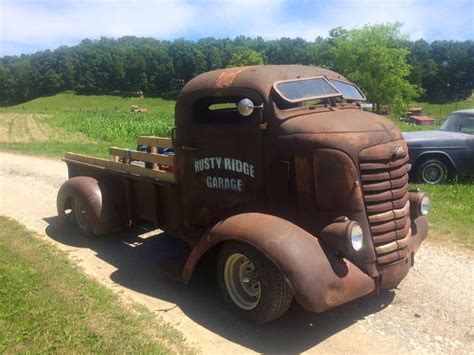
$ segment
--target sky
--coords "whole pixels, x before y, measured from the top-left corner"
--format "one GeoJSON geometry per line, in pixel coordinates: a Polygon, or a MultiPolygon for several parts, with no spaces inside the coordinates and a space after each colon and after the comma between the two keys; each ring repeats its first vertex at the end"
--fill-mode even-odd
{"type": "Polygon", "coordinates": [[[327,37],[330,29],[340,26],[349,29],[365,25],[397,21],[403,23],[402,32],[414,40],[422,38],[430,42],[436,40],[463,40],[474,39],[474,0],[332,0],[295,1],[291,0],[153,0],[0,0],[0,56],[26,54],[46,49],[54,49],[62,45],[77,45],[83,38],[96,39],[104,36],[114,38],[129,35],[170,40],[181,38],[195,40],[206,37],[225,38],[240,35],[270,39],[285,37],[299,37],[312,41],[318,36],[327,37]]]}

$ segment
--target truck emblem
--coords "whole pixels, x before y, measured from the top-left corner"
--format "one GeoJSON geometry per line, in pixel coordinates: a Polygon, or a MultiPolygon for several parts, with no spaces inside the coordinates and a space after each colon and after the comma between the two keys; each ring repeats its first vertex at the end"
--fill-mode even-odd
{"type": "Polygon", "coordinates": [[[396,146],[393,151],[392,158],[394,158],[394,159],[403,157],[405,154],[405,152],[402,146],[396,146]]]}

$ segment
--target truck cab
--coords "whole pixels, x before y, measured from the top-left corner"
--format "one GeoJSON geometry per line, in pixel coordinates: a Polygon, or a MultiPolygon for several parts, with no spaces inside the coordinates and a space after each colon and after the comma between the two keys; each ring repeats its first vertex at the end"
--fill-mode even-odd
{"type": "MultiPolygon", "coordinates": [[[[187,283],[200,259],[207,254],[217,254],[217,276],[223,295],[241,316],[258,323],[268,322],[284,314],[294,297],[306,310],[320,312],[399,284],[413,264],[415,254],[428,232],[429,196],[419,191],[410,191],[408,185],[408,148],[398,128],[388,119],[359,109],[365,97],[361,90],[338,73],[321,68],[297,65],[228,68],[201,74],[186,84],[177,99],[172,144],[175,153],[176,181],[172,186],[160,185],[154,192],[159,205],[169,210],[167,220],[156,224],[185,242],[189,248],[177,269],[181,280],[187,283]]],[[[129,211],[140,206],[130,206],[129,198],[122,201],[129,211]]]]}

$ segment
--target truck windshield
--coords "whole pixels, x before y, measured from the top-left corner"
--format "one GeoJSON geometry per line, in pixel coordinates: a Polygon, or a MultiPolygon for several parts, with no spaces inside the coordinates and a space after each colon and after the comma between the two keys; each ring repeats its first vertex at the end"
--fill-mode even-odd
{"type": "Polygon", "coordinates": [[[316,77],[314,78],[300,79],[289,81],[279,81],[274,84],[274,88],[279,95],[287,102],[294,103],[323,98],[342,96],[341,92],[340,92],[323,77],[316,77]]]}
{"type": "Polygon", "coordinates": [[[365,101],[365,97],[359,89],[358,87],[351,83],[331,78],[332,79],[329,79],[330,82],[338,91],[342,93],[344,99],[349,100],[361,101],[365,101]]]}

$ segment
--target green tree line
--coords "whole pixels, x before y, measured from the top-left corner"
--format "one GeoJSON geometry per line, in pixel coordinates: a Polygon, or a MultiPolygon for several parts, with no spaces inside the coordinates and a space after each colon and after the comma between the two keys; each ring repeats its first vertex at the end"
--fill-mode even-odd
{"type": "Polygon", "coordinates": [[[397,101],[418,96],[428,101],[439,102],[464,99],[471,95],[474,81],[474,41],[436,41],[429,43],[425,40],[411,41],[399,35],[400,24],[373,25],[350,31],[341,28],[332,29],[327,38],[318,37],[314,41],[286,38],[271,40],[241,36],[231,39],[204,38],[197,41],[181,39],[170,41],[127,36],[118,39],[104,38],[97,40],[86,39],[76,46],[65,46],[28,55],[0,57],[0,104],[7,105],[23,102],[34,98],[71,90],[80,94],[104,94],[129,95],[141,93],[151,97],[174,97],[188,80],[202,72],[232,66],[259,64],[297,64],[314,65],[334,69],[357,83],[368,95],[369,100],[382,104],[393,104],[397,101]]]}

